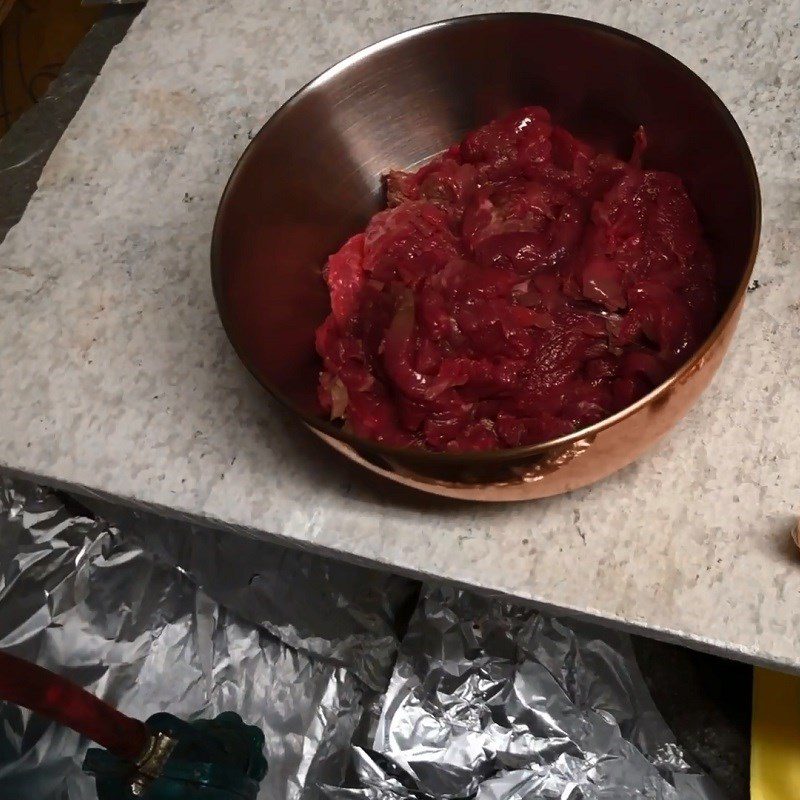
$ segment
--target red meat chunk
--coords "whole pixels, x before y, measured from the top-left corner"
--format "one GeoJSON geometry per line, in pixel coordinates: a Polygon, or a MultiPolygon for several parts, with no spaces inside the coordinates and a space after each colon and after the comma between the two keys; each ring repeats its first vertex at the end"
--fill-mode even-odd
{"type": "Polygon", "coordinates": [[[636,401],[673,372],[707,336],[718,314],[714,264],[691,202],[678,176],[641,168],[646,139],[641,128],[634,136],[634,153],[628,162],[598,151],[552,123],[546,109],[530,106],[485,125],[415,172],[391,171],[386,177],[387,207],[328,260],[324,273],[331,297],[331,314],[317,332],[317,350],[323,362],[318,395],[323,410],[359,435],[390,445],[456,452],[523,446],[565,435],[596,422],[636,401]]]}

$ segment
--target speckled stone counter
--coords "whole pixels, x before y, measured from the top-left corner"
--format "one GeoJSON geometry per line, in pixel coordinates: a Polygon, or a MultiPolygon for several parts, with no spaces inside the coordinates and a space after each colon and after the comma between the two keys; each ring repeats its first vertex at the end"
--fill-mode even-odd
{"type": "Polygon", "coordinates": [[[683,59],[715,88],[740,122],[758,161],[765,204],[762,247],[740,328],[722,372],[691,414],[659,449],[600,485],[550,500],[506,506],[478,506],[432,500],[373,482],[332,454],[274,406],[238,363],[219,325],[210,290],[208,255],[213,216],[225,180],[252,133],[289,94],[330,63],[368,43],[415,24],[460,13],[530,8],[524,3],[321,2],[281,4],[267,0],[151,0],[118,47],[49,161],[23,219],[0,248],[0,464],[42,480],[164,510],[415,574],[434,575],[593,616],[732,655],[800,670],[800,565],[788,535],[800,505],[800,262],[800,179],[797,110],[800,105],[800,6],[786,0],[767,4],[574,2],[538,4],[536,8],[593,18],[643,36],[683,59]]]}

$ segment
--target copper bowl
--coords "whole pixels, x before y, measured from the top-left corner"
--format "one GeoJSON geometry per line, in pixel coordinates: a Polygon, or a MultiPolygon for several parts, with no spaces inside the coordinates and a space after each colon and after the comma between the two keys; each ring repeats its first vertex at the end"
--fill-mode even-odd
{"type": "Polygon", "coordinates": [[[760,192],[752,156],[734,119],[713,91],[688,68],[652,44],[612,28],[574,18],[537,14],[493,14],[449,20],[402,33],[352,55],[305,86],[265,124],[237,164],[221,200],[214,229],[211,260],[214,292],[225,330],[242,361],[264,386],[334,448],[385,477],[437,494],[477,500],[511,500],[541,497],[568,491],[597,480],[626,465],[654,443],[684,415],[710,381],[731,342],[756,254],[760,224],[760,192]],[[315,395],[320,363],[315,351],[314,331],[329,312],[328,294],[320,273],[327,256],[364,225],[382,205],[381,176],[389,167],[409,168],[438,153],[469,130],[513,108],[537,103],[549,108],[556,122],[595,144],[625,155],[630,152],[633,131],[643,123],[651,143],[644,164],[681,174],[697,208],[718,264],[725,310],[712,333],[686,365],[637,403],[591,427],[535,446],[470,454],[447,454],[389,448],[345,432],[321,416],[315,395]]]}

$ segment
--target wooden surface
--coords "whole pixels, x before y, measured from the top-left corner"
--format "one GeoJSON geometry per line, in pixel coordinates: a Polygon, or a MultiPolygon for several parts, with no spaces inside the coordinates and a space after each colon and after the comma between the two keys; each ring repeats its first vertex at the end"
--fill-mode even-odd
{"type": "Polygon", "coordinates": [[[67,58],[102,12],[96,7],[86,7],[78,0],[0,0],[0,135],[45,92],[67,58]]]}
{"type": "Polygon", "coordinates": [[[9,13],[11,9],[15,4],[17,0],[0,0],[0,25],[5,20],[9,13]]]}

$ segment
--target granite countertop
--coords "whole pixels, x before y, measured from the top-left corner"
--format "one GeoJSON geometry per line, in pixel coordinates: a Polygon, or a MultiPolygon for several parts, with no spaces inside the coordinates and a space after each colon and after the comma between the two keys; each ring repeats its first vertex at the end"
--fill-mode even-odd
{"type": "Polygon", "coordinates": [[[657,450],[601,484],[550,500],[504,506],[480,506],[430,499],[374,482],[339,459],[276,408],[238,363],[220,327],[211,296],[208,260],[211,226],[223,184],[252,133],[289,94],[326,66],[364,45],[407,27],[454,14],[526,8],[523,3],[313,2],[279,6],[269,0],[150,1],[115,51],[50,159],[24,216],[0,249],[0,465],[48,482],[156,508],[415,574],[440,576],[741,657],[800,671],[800,564],[788,537],[798,511],[800,475],[800,286],[791,274],[800,267],[796,244],[800,230],[798,99],[800,35],[796,0],[741,5],[658,3],[642,7],[610,1],[541,3],[536,8],[592,18],[636,33],[671,51],[709,82],[737,116],[757,159],[765,204],[762,244],[754,283],[730,354],[712,387],[682,424],[657,450]]]}

